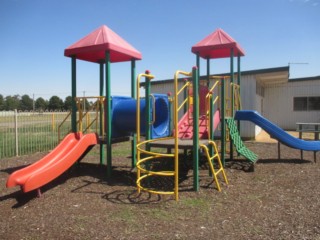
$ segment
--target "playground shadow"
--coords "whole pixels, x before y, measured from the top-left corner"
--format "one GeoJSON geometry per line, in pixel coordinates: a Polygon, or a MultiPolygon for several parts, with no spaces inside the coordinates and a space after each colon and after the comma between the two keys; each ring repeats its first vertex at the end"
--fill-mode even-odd
{"type": "MultiPolygon", "coordinates": [[[[144,204],[163,201],[163,196],[146,193],[145,192],[137,194],[136,185],[136,169],[132,169],[130,166],[124,165],[113,167],[111,176],[107,178],[107,166],[95,163],[81,162],[75,164],[57,178],[40,188],[41,192],[41,197],[45,197],[46,192],[52,190],[58,186],[64,184],[68,181],[75,178],[78,180],[70,181],[71,187],[71,193],[99,194],[105,199],[111,202],[116,203],[144,204]],[[107,188],[101,188],[101,185],[105,185],[107,188]],[[105,189],[110,190],[111,187],[111,191],[106,193],[105,189]],[[121,190],[122,186],[124,190],[121,190]]],[[[37,192],[36,190],[26,193],[22,192],[19,188],[19,190],[12,192],[0,197],[0,202],[11,199],[15,199],[17,201],[11,208],[18,208],[22,207],[32,200],[37,198],[37,192]]],[[[149,183],[153,184],[152,188],[158,188],[161,184],[163,189],[168,189],[173,187],[172,180],[164,180],[154,179],[149,183]]],[[[10,174],[29,165],[28,163],[27,165],[3,169],[0,171],[10,174]]],[[[161,161],[153,165],[154,171],[161,167],[166,168],[171,167],[163,161],[161,161]]],[[[180,181],[184,181],[187,171],[186,171],[181,170],[180,181]]]]}
{"type": "Polygon", "coordinates": [[[81,183],[70,192],[77,193],[103,194],[105,192],[88,190],[93,188],[87,188],[91,185],[106,185],[111,187],[116,186],[135,186],[135,181],[136,173],[129,167],[113,167],[112,171],[111,176],[107,177],[107,167],[103,165],[97,165],[89,163],[82,163],[77,170],[74,176],[80,179],[81,183]],[[85,176],[93,177],[85,180],[80,178],[85,176]]]}
{"type": "MultiPolygon", "coordinates": [[[[166,201],[170,201],[174,200],[174,194],[168,194],[169,192],[173,192],[174,186],[174,176],[166,176],[152,175],[147,178],[143,179],[140,183],[143,188],[147,189],[152,191],[152,193],[142,190],[139,193],[136,183],[137,176],[136,169],[132,169],[129,174],[128,171],[120,172],[116,170],[112,171],[120,174],[112,179],[108,180],[106,184],[111,185],[122,185],[122,182],[126,186],[124,190],[113,190],[103,195],[102,198],[112,203],[119,204],[143,204],[158,203],[166,201]],[[155,194],[160,192],[167,194],[155,194]],[[125,178],[128,180],[124,182],[125,178]]],[[[174,161],[169,158],[158,158],[149,165],[144,165],[143,167],[151,171],[158,172],[164,172],[173,171],[174,167],[174,161]]],[[[190,178],[188,175],[190,170],[192,170],[192,163],[189,161],[180,161],[179,164],[179,180],[178,178],[179,185],[184,182],[188,182],[190,178]]],[[[188,190],[192,191],[192,187],[188,190]]]]}
{"type": "Polygon", "coordinates": [[[116,204],[131,204],[129,205],[135,204],[139,205],[146,204],[150,204],[163,203],[164,201],[168,201],[172,200],[172,198],[170,199],[168,198],[164,195],[157,194],[153,194],[144,191],[139,193],[137,189],[132,189],[134,190],[120,190],[112,191],[103,195],[102,198],[108,201],[109,202],[116,204]]]}
{"type": "MultiPolygon", "coordinates": [[[[107,182],[106,176],[107,170],[105,166],[89,163],[76,163],[70,168],[55,179],[40,188],[41,193],[41,197],[43,197],[47,191],[54,189],[58,186],[66,183],[66,181],[75,178],[79,178],[81,182],[81,177],[85,176],[89,176],[94,179],[98,179],[98,182],[107,182]]],[[[5,200],[14,199],[16,200],[16,204],[13,205],[12,208],[17,208],[21,207],[25,205],[32,200],[38,197],[37,189],[26,193],[19,189],[17,191],[10,193],[6,195],[0,196],[0,202],[5,200]]],[[[15,167],[12,168],[2,169],[1,172],[4,172],[10,175],[12,173],[18,170],[28,166],[27,164],[23,166],[15,167]]],[[[77,189],[83,188],[83,186],[80,186],[71,192],[76,192],[77,189]]],[[[86,182],[85,185],[89,185],[94,183],[86,182]]],[[[75,183],[78,184],[78,182],[75,183]]]]}
{"type": "MultiPolygon", "coordinates": [[[[32,200],[38,197],[39,197],[37,191],[38,190],[35,190],[25,193],[20,189],[16,191],[0,197],[0,202],[3,201],[11,199],[15,199],[17,203],[13,205],[12,208],[18,208],[22,207],[32,200]]],[[[57,178],[49,183],[45,185],[40,188],[41,194],[42,196],[46,192],[58,186],[59,185],[64,183],[68,178],[69,173],[64,173],[57,178]]],[[[29,166],[27,165],[25,166],[20,166],[16,168],[10,168],[2,170],[0,171],[6,172],[10,174],[17,170],[18,170],[24,167],[29,166]]]]}
{"type": "Polygon", "coordinates": [[[238,159],[234,160],[226,159],[224,168],[227,169],[229,168],[230,169],[242,171],[247,172],[253,172],[254,170],[254,165],[253,163],[248,161],[244,159],[238,159]]]}
{"type": "MultiPolygon", "coordinates": [[[[151,190],[153,193],[142,190],[139,193],[137,186],[135,184],[129,188],[127,187],[123,190],[117,190],[111,191],[103,195],[102,198],[109,202],[116,204],[135,204],[139,205],[146,204],[154,204],[166,202],[175,200],[174,194],[168,194],[169,192],[173,192],[174,186],[174,181],[173,177],[165,177],[152,177],[148,179],[142,184],[144,188],[151,190]],[[167,194],[157,194],[157,192],[167,192],[167,194]]],[[[187,180],[190,178],[183,174],[179,176],[179,187],[182,182],[186,181],[183,187],[179,188],[179,192],[190,192],[194,190],[187,180]]]]}
{"type": "Polygon", "coordinates": [[[12,173],[16,171],[26,167],[30,165],[31,164],[27,164],[19,166],[15,167],[12,167],[4,169],[1,169],[0,171],[6,173],[10,175],[12,173]]]}
{"type": "Polygon", "coordinates": [[[237,159],[229,160],[231,159],[226,159],[225,166],[225,168],[233,169],[242,171],[247,172],[253,172],[256,165],[263,164],[307,164],[314,163],[310,160],[307,160],[295,158],[296,159],[288,158],[289,159],[284,158],[280,159],[276,158],[270,158],[258,159],[255,164],[245,159],[240,158],[242,159],[237,159]]]}
{"type": "Polygon", "coordinates": [[[313,162],[309,160],[300,159],[296,158],[297,159],[291,159],[293,158],[288,159],[282,158],[284,159],[260,159],[256,162],[259,164],[275,164],[279,163],[290,164],[309,164],[313,162]]]}
{"type": "MultiPolygon", "coordinates": [[[[28,202],[36,197],[36,193],[33,191],[26,193],[24,193],[20,190],[16,190],[18,191],[15,191],[6,195],[0,196],[0,202],[5,201],[10,199],[14,199],[16,200],[16,204],[11,207],[13,208],[18,208],[28,203],[28,202]]],[[[22,169],[30,165],[31,164],[24,164],[26,165],[21,165],[16,167],[12,167],[4,169],[1,169],[0,171],[8,174],[8,176],[14,172],[18,170],[22,169]]]]}
{"type": "Polygon", "coordinates": [[[102,199],[104,199],[112,203],[117,204],[148,204],[152,203],[163,202],[163,196],[144,192],[138,193],[136,186],[136,175],[137,177],[136,169],[131,169],[133,168],[127,166],[113,167],[112,172],[110,177],[107,177],[107,169],[105,166],[101,166],[97,169],[96,167],[89,163],[84,163],[79,167],[84,170],[77,171],[77,173],[74,177],[90,176],[94,177],[91,179],[82,179],[80,184],[75,188],[71,191],[72,193],[85,194],[93,194],[100,195],[102,199]],[[104,190],[110,190],[107,192],[104,190]]]}
{"type": "Polygon", "coordinates": [[[16,201],[16,202],[12,207],[13,209],[22,207],[25,205],[37,196],[35,192],[33,191],[27,193],[23,193],[23,192],[19,190],[14,192],[13,192],[9,194],[2,196],[0,196],[0,202],[5,201],[11,199],[15,199],[16,201]]]}
{"type": "MultiPolygon", "coordinates": [[[[173,200],[173,195],[153,194],[144,191],[138,192],[136,185],[136,179],[137,175],[136,170],[127,165],[121,165],[113,167],[111,176],[107,178],[107,166],[86,162],[81,162],[74,165],[68,170],[51,182],[41,188],[42,195],[60,185],[64,184],[69,180],[76,178],[76,180],[67,183],[72,185],[67,193],[92,194],[97,194],[107,201],[117,204],[147,204],[173,200]]],[[[279,159],[272,158],[268,159],[259,159],[255,165],[244,159],[226,159],[225,168],[233,169],[248,172],[254,171],[254,166],[258,164],[309,164],[313,161],[297,159],[279,159]]],[[[193,175],[193,162],[190,156],[179,162],[179,180],[180,192],[186,192],[193,191],[192,183],[193,175]]],[[[160,192],[173,191],[174,187],[174,182],[173,177],[154,176],[144,182],[143,187],[160,192]]],[[[21,190],[17,190],[6,195],[0,197],[0,202],[10,199],[14,199],[17,201],[11,208],[19,208],[25,205],[30,201],[37,197],[37,191],[32,191],[24,194],[21,190]]],[[[151,166],[153,171],[172,171],[174,168],[172,159],[157,159],[151,166]]],[[[205,158],[200,158],[199,163],[199,170],[204,170],[209,172],[209,167],[205,158]]],[[[13,167],[0,170],[9,174],[26,166],[13,167]]],[[[214,182],[205,180],[206,186],[202,185],[203,188],[215,188],[214,182]]]]}

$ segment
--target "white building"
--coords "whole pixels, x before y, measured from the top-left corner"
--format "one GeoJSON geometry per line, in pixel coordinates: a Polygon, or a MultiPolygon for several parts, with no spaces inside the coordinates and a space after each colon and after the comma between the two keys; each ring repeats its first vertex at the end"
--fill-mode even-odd
{"type": "MultiPolygon", "coordinates": [[[[283,67],[245,71],[241,72],[241,95],[242,109],[257,111],[266,118],[280,127],[286,130],[296,130],[296,122],[305,122],[320,123],[320,76],[304,78],[289,79],[289,66],[283,67]]],[[[170,80],[152,81],[151,92],[156,93],[164,93],[173,92],[173,79],[170,80]]],[[[241,136],[247,138],[254,138],[262,129],[249,122],[241,122],[241,136]]],[[[181,87],[183,82],[181,78],[181,87]]]]}

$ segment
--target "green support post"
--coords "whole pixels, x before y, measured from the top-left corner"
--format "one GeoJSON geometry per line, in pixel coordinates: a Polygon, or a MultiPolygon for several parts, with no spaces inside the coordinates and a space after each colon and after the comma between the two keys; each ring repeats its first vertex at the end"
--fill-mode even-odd
{"type": "MultiPolygon", "coordinates": [[[[183,93],[183,99],[186,99],[188,96],[189,95],[188,92],[189,89],[188,88],[184,88],[183,93]]],[[[188,107],[190,107],[189,105],[189,101],[188,103],[183,105],[183,114],[184,114],[188,111],[188,107]]],[[[186,149],[184,149],[184,158],[187,158],[188,150],[186,149]]],[[[184,80],[184,84],[186,84],[188,80],[188,79],[185,78],[184,80]]],[[[171,120],[170,123],[172,122],[171,120]]]]}
{"type": "MultiPolygon", "coordinates": [[[[136,83],[136,61],[137,60],[131,59],[131,97],[135,99],[137,98],[136,83]]],[[[136,165],[137,159],[137,148],[136,150],[137,142],[137,136],[135,133],[132,135],[131,148],[131,166],[133,169],[136,165]]]]}
{"type": "Polygon", "coordinates": [[[196,55],[196,63],[197,71],[198,75],[197,76],[199,82],[200,76],[200,55],[198,52],[196,55]]]}
{"type": "Polygon", "coordinates": [[[225,147],[226,133],[225,110],[225,82],[224,78],[221,78],[221,117],[222,121],[221,122],[221,160],[224,167],[225,165],[225,147]]]}
{"type": "Polygon", "coordinates": [[[193,83],[193,159],[194,179],[194,183],[193,183],[195,191],[199,191],[199,169],[198,171],[199,165],[199,80],[198,76],[199,72],[197,67],[193,67],[192,71],[193,83]]]}
{"type": "MultiPolygon", "coordinates": [[[[215,141],[214,140],[214,128],[213,130],[214,124],[214,116],[213,118],[214,113],[213,98],[213,93],[210,97],[209,102],[209,114],[210,118],[209,121],[210,131],[208,135],[209,140],[215,141]]],[[[213,156],[214,152],[214,150],[211,144],[209,144],[208,148],[210,156],[213,156]]],[[[209,169],[209,176],[212,176],[212,173],[209,169]]],[[[213,160],[212,161],[213,163],[213,160]]]]}
{"type": "MultiPolygon", "coordinates": [[[[230,80],[231,86],[234,82],[234,50],[235,49],[231,48],[230,59],[230,80]]],[[[231,117],[235,116],[234,115],[234,93],[232,85],[231,87],[230,85],[231,89],[231,117]]]]}
{"type": "Polygon", "coordinates": [[[168,111],[169,113],[169,127],[168,125],[169,129],[168,130],[169,134],[171,134],[172,128],[171,123],[172,125],[172,99],[171,92],[167,93],[167,95],[169,99],[169,107],[168,105],[169,109],[168,111]]]}
{"type": "Polygon", "coordinates": [[[238,74],[237,79],[237,83],[240,87],[241,79],[241,59],[240,54],[238,54],[237,61],[237,66],[238,74]]]}
{"type": "MultiPolygon", "coordinates": [[[[136,74],[136,63],[134,59],[132,59],[131,62],[131,97],[135,99],[136,99],[137,95],[136,90],[136,78],[135,80],[136,74]]],[[[134,132],[131,143],[131,148],[132,164],[132,168],[134,168],[136,164],[136,139],[136,135],[134,132]]],[[[137,100],[138,102],[138,99],[137,100]]]]}
{"type": "Polygon", "coordinates": [[[111,131],[111,94],[110,96],[111,91],[110,87],[111,83],[110,78],[110,52],[106,50],[105,55],[105,83],[106,91],[105,95],[106,107],[105,112],[106,132],[106,140],[107,160],[107,176],[111,178],[112,168],[112,153],[111,136],[112,132],[111,131]]]}
{"type": "Polygon", "coordinates": [[[72,106],[71,123],[71,128],[73,133],[77,132],[77,107],[75,99],[76,97],[76,57],[74,56],[73,55],[71,59],[72,65],[72,71],[71,75],[72,79],[72,87],[71,85],[72,91],[72,106]]]}
{"type": "MultiPolygon", "coordinates": [[[[214,128],[213,130],[214,124],[214,116],[213,118],[214,113],[213,96],[213,94],[212,94],[209,101],[210,105],[209,103],[209,110],[210,114],[209,115],[211,116],[209,120],[210,129],[209,138],[210,140],[214,140],[214,128]]],[[[211,144],[210,147],[211,145],[210,150],[212,150],[213,150],[211,144]]],[[[212,156],[212,152],[210,151],[211,153],[212,156]]]]}
{"type": "MultiPolygon", "coordinates": [[[[214,140],[214,131],[213,127],[214,125],[213,118],[213,111],[214,113],[213,104],[213,95],[211,95],[211,97],[209,101],[210,102],[209,107],[209,116],[211,116],[210,120],[209,118],[210,134],[209,132],[208,136],[210,140],[214,140]]],[[[208,56],[207,61],[207,86],[209,90],[210,84],[210,59],[208,56]]],[[[211,144],[208,146],[210,155],[211,157],[213,154],[213,148],[211,144]]],[[[211,175],[211,171],[209,171],[210,177],[211,175]]]]}
{"type": "MultiPolygon", "coordinates": [[[[99,92],[99,96],[103,96],[104,80],[104,63],[102,62],[101,61],[99,65],[100,67],[100,81],[99,92]]],[[[100,137],[103,137],[104,132],[103,131],[104,125],[103,127],[104,121],[103,122],[104,108],[104,104],[100,102],[100,126],[100,137]]],[[[104,148],[102,143],[100,143],[100,165],[102,165],[104,161],[105,156],[104,152],[104,148]]]]}
{"type": "Polygon", "coordinates": [[[210,83],[210,59],[208,56],[207,61],[207,86],[209,89],[210,83]]]}
{"type": "MultiPolygon", "coordinates": [[[[231,99],[231,116],[233,119],[234,115],[234,90],[232,85],[234,82],[234,50],[235,49],[231,48],[230,59],[230,82],[232,84],[228,87],[231,87],[231,91],[230,95],[231,99]]],[[[233,157],[233,144],[231,138],[230,140],[230,158],[232,161],[233,157]]]]}
{"type": "MultiPolygon", "coordinates": [[[[145,77],[145,107],[146,111],[145,112],[145,118],[146,130],[145,128],[146,134],[146,140],[150,140],[151,138],[151,119],[150,102],[150,93],[151,85],[150,83],[151,79],[147,77],[145,77]]],[[[146,148],[149,152],[150,149],[149,144],[146,144],[146,148]]],[[[148,71],[144,72],[147,74],[150,74],[150,72],[148,71]]]]}
{"type": "MultiPolygon", "coordinates": [[[[183,99],[186,99],[188,96],[188,88],[184,88],[183,93],[183,99]]],[[[184,114],[188,111],[187,107],[188,109],[188,105],[184,104],[183,108],[183,112],[184,114]]],[[[186,84],[188,80],[189,79],[184,79],[184,84],[186,84]]]]}
{"type": "MultiPolygon", "coordinates": [[[[241,100],[241,89],[240,85],[241,81],[241,58],[239,53],[238,52],[237,63],[237,68],[238,72],[237,79],[237,83],[239,86],[239,97],[241,100]]],[[[241,133],[240,130],[240,122],[241,121],[237,120],[237,125],[239,133],[241,133]]],[[[239,153],[238,155],[240,155],[239,153]]]]}

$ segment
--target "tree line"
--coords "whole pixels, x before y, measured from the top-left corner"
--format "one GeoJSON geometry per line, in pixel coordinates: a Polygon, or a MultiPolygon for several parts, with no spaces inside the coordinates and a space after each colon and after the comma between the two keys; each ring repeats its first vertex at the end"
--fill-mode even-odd
{"type": "MultiPolygon", "coordinates": [[[[72,98],[71,96],[67,96],[64,101],[59,97],[57,96],[53,96],[48,100],[43,99],[45,98],[40,97],[36,99],[31,98],[30,96],[26,94],[21,96],[19,95],[9,96],[11,95],[4,97],[1,93],[0,95],[0,111],[11,111],[16,109],[22,111],[70,111],[72,108],[72,98]]],[[[85,103],[89,108],[90,103],[87,101],[85,103]]]]}

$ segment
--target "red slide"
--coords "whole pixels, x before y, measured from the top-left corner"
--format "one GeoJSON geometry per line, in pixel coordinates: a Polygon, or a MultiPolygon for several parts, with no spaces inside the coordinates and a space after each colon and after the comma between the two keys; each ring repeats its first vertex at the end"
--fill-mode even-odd
{"type": "MultiPolygon", "coordinates": [[[[181,119],[178,124],[179,132],[179,138],[182,139],[192,139],[193,137],[193,126],[192,109],[189,109],[189,110],[181,119]]],[[[199,119],[199,139],[208,139],[208,120],[206,116],[202,114],[199,119]]],[[[213,129],[215,130],[218,126],[220,122],[220,113],[219,108],[214,114],[213,119],[214,125],[213,129]]]]}
{"type": "Polygon", "coordinates": [[[40,160],[22,169],[18,170],[14,172],[8,177],[6,187],[12,187],[20,185],[23,192],[28,192],[33,190],[38,189],[42,186],[50,182],[59,176],[73,165],[86,151],[89,147],[94,145],[98,143],[98,136],[94,133],[87,134],[77,133],[69,133],[61,142],[57,147],[44,157],[40,160]]]}
{"type": "MultiPolygon", "coordinates": [[[[208,122],[209,120],[207,116],[207,110],[208,106],[206,106],[206,101],[207,95],[209,91],[207,86],[204,86],[200,85],[199,88],[199,120],[199,139],[208,139],[208,122]]],[[[188,110],[180,120],[178,123],[179,135],[178,137],[181,139],[192,139],[193,137],[193,107],[192,103],[191,103],[188,110]]],[[[213,115],[213,124],[214,122],[213,130],[215,130],[219,124],[220,122],[220,111],[218,108],[213,115]]],[[[193,96],[193,88],[189,89],[189,96],[193,96]]]]}

